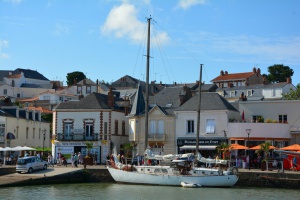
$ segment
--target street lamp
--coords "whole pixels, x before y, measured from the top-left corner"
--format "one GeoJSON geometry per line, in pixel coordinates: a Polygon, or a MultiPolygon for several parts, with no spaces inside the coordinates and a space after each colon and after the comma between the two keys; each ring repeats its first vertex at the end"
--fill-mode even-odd
{"type": "MultiPolygon", "coordinates": [[[[249,144],[249,136],[252,130],[250,129],[246,129],[246,133],[248,134],[248,144],[247,147],[249,144]]],[[[249,161],[248,166],[249,164],[249,171],[250,169],[250,157],[249,153],[250,155],[249,150],[248,148],[248,155],[249,161]]]]}

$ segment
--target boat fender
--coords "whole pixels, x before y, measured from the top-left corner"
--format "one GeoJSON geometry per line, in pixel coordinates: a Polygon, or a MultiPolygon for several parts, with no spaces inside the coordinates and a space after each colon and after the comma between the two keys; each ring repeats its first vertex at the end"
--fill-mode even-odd
{"type": "Polygon", "coordinates": [[[222,170],[218,170],[218,172],[219,176],[223,175],[223,171],[222,170]]]}

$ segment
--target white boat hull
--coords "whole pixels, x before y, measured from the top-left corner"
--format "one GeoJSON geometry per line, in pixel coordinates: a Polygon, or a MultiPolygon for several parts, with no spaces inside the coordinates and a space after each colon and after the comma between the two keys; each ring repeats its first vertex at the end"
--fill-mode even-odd
{"type": "Polygon", "coordinates": [[[210,176],[204,175],[206,176],[182,175],[170,175],[154,174],[150,174],[134,172],[130,172],[112,168],[108,167],[108,169],[111,175],[116,182],[128,183],[137,184],[162,185],[181,186],[181,182],[186,182],[192,184],[196,184],[207,187],[231,187],[236,183],[238,179],[237,175],[228,175],[216,176],[214,175],[210,176]]]}

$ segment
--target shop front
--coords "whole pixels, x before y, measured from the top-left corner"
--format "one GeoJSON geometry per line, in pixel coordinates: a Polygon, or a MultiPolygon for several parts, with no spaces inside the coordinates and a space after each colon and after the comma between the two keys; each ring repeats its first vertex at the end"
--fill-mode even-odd
{"type": "MultiPolygon", "coordinates": [[[[208,138],[199,140],[199,152],[205,157],[213,156],[215,154],[216,148],[219,145],[225,140],[223,139],[215,139],[217,138],[211,139],[206,139],[208,138]]],[[[196,149],[196,138],[178,138],[177,141],[177,151],[179,154],[190,153],[195,153],[196,149]]]]}
{"type": "Polygon", "coordinates": [[[87,147],[85,142],[65,142],[55,141],[52,145],[52,153],[53,157],[57,158],[57,156],[59,153],[65,157],[66,157],[68,163],[72,162],[71,161],[71,155],[75,153],[79,153],[80,152],[84,157],[88,155],[88,154],[96,157],[97,159],[97,163],[101,165],[102,157],[104,157],[100,154],[102,153],[101,148],[101,142],[98,141],[94,142],[93,143],[93,147],[88,151],[87,147]]]}

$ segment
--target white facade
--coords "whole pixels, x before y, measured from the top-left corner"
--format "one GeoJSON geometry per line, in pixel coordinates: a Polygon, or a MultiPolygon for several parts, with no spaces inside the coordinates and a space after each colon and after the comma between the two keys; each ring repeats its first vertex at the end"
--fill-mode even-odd
{"type": "Polygon", "coordinates": [[[90,153],[92,154],[96,153],[98,157],[97,162],[100,163],[105,163],[106,155],[111,152],[112,148],[116,147],[117,152],[120,152],[120,145],[128,142],[128,121],[124,114],[124,113],[108,110],[84,110],[76,109],[71,110],[60,111],[54,111],[53,120],[53,137],[56,138],[53,144],[53,155],[57,155],[57,149],[66,148],[72,149],[69,151],[80,152],[84,155],[87,155],[87,151],[85,142],[93,142],[93,148],[90,153]],[[67,128],[68,124],[70,128],[67,128]]]}
{"type": "Polygon", "coordinates": [[[288,132],[284,132],[284,134],[282,137],[287,139],[291,138],[291,143],[300,143],[300,114],[299,110],[300,106],[300,100],[282,100],[278,101],[249,101],[239,102],[239,109],[241,113],[244,112],[246,122],[254,122],[253,117],[257,116],[261,116],[264,118],[265,122],[269,119],[274,120],[278,123],[287,123],[289,126],[288,132]]]}
{"type": "MultiPolygon", "coordinates": [[[[199,141],[200,149],[207,150],[213,150],[217,146],[223,141],[227,139],[226,133],[228,132],[228,123],[229,119],[239,119],[239,113],[235,111],[221,110],[214,110],[212,111],[202,111],[200,114],[200,120],[199,141]]],[[[176,119],[175,131],[177,143],[177,149],[176,153],[181,153],[179,146],[195,146],[196,142],[197,130],[197,111],[175,111],[176,119]],[[191,125],[193,126],[191,129],[191,125]]]]}
{"type": "Polygon", "coordinates": [[[262,95],[263,95],[265,99],[280,98],[282,98],[283,94],[287,94],[290,93],[290,89],[295,89],[295,88],[292,84],[288,84],[282,87],[274,88],[266,88],[262,89],[262,95]]]}

